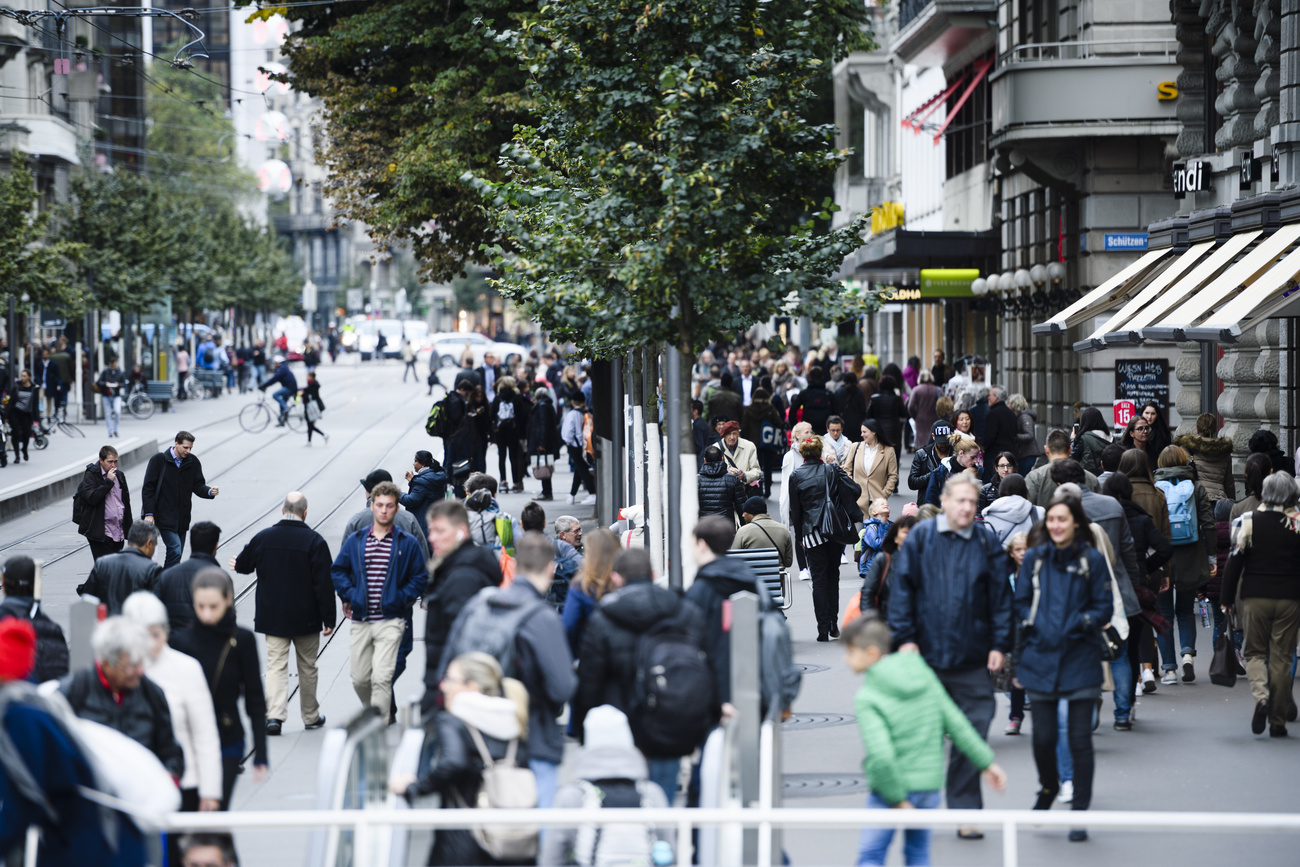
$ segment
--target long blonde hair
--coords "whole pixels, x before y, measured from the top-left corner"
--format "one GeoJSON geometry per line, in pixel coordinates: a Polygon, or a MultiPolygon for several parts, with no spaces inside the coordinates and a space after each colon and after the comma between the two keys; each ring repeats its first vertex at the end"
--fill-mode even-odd
{"type": "Polygon", "coordinates": [[[613,532],[605,528],[600,528],[584,538],[583,562],[578,571],[577,580],[584,593],[595,601],[599,601],[612,587],[611,576],[614,560],[620,549],[618,538],[613,532]]]}
{"type": "Polygon", "coordinates": [[[512,701],[516,707],[516,713],[523,737],[527,738],[529,710],[529,693],[521,682],[513,678],[504,677],[499,662],[489,654],[477,651],[458,655],[448,666],[455,665],[467,681],[476,684],[484,695],[496,697],[504,697],[512,701]]]}

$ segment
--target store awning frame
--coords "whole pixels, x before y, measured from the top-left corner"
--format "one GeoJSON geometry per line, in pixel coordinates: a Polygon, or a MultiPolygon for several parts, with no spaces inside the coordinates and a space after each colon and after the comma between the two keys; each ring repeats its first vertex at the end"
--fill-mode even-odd
{"type": "Polygon", "coordinates": [[[1123,302],[1136,288],[1154,275],[1154,269],[1175,251],[1171,248],[1149,251],[1081,298],[1046,321],[1032,325],[1031,333],[1038,336],[1050,336],[1062,334],[1070,328],[1123,302]]]}
{"type": "Polygon", "coordinates": [[[1300,276],[1300,247],[1289,253],[1247,289],[1209,317],[1200,326],[1184,329],[1187,339],[1208,342],[1235,343],[1240,336],[1268,318],[1288,312],[1288,308],[1300,303],[1300,285],[1296,284],[1300,276]]]}

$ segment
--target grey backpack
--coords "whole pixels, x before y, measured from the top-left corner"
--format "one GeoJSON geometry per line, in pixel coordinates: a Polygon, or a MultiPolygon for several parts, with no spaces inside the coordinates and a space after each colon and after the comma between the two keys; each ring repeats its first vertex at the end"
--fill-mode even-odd
{"type": "Polygon", "coordinates": [[[504,588],[490,587],[481,590],[466,604],[454,624],[443,653],[439,668],[439,674],[443,673],[452,660],[461,655],[472,652],[484,652],[498,660],[505,676],[512,677],[517,676],[513,669],[517,636],[524,622],[536,613],[548,607],[543,599],[531,599],[519,606],[500,604],[504,588]]]}

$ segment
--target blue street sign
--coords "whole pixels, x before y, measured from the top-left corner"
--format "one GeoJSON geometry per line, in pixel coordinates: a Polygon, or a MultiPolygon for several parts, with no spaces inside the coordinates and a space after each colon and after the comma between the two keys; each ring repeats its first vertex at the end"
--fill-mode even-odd
{"type": "Polygon", "coordinates": [[[1148,237],[1146,233],[1137,232],[1129,233],[1105,233],[1103,237],[1103,249],[1107,251],[1146,251],[1148,246],[1148,237]]]}

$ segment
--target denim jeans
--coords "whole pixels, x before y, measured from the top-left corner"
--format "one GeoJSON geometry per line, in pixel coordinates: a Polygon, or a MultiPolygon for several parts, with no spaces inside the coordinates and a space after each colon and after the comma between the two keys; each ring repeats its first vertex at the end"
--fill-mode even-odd
{"type": "Polygon", "coordinates": [[[282,416],[288,413],[287,399],[292,397],[295,393],[294,390],[285,387],[281,387],[271,396],[279,406],[282,416]]]}
{"type": "MultiPolygon", "coordinates": [[[[870,827],[863,829],[861,833],[857,865],[885,865],[888,850],[896,829],[887,827],[870,827]]],[[[926,828],[909,828],[904,831],[904,864],[909,865],[920,865],[926,867],[931,864],[930,855],[931,830],[926,828]]],[[[938,809],[940,802],[940,792],[936,790],[910,792],[907,798],[917,809],[938,809]]],[[[890,805],[873,792],[868,796],[867,809],[891,809],[890,805]]]]}
{"type": "Polygon", "coordinates": [[[1025,476],[1033,469],[1038,460],[1038,456],[1032,456],[1023,458],[1018,461],[1017,471],[1020,475],[1025,476]]]}
{"type": "Polygon", "coordinates": [[[1128,721],[1131,715],[1134,698],[1134,689],[1133,674],[1129,659],[1125,642],[1121,644],[1121,652],[1117,659],[1110,663],[1111,670],[1115,688],[1113,694],[1114,706],[1114,716],[1116,721],[1128,721]]]}
{"type": "Polygon", "coordinates": [[[1162,669],[1168,671],[1176,670],[1179,656],[1174,653],[1174,625],[1175,621],[1181,645],[1181,654],[1196,655],[1196,617],[1194,611],[1195,591],[1184,591],[1172,587],[1163,593],[1159,594],[1158,601],[1160,613],[1172,624],[1168,633],[1156,637],[1161,659],[1162,669]]]}
{"type": "Polygon", "coordinates": [[[183,547],[183,537],[176,531],[159,528],[160,538],[166,549],[166,554],[163,569],[169,568],[181,562],[183,547]]]}
{"type": "Polygon", "coordinates": [[[671,807],[678,792],[678,784],[682,763],[680,757],[671,759],[647,759],[649,779],[662,788],[671,807]]]}
{"type": "Polygon", "coordinates": [[[117,434],[119,427],[121,414],[122,400],[121,396],[103,396],[101,400],[103,407],[107,430],[107,434],[110,436],[117,434]]]}
{"type": "Polygon", "coordinates": [[[558,775],[558,765],[550,762],[535,760],[530,760],[529,767],[535,775],[538,797],[538,808],[546,809],[552,806],[557,789],[558,775]]]}

